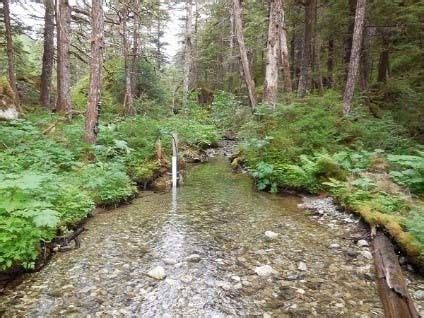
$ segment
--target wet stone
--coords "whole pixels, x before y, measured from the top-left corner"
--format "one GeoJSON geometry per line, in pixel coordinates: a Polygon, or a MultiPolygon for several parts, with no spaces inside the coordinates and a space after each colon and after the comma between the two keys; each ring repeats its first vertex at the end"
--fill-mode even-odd
{"type": "Polygon", "coordinates": [[[269,265],[263,265],[255,268],[254,270],[256,274],[262,277],[267,277],[272,275],[276,273],[276,271],[269,265]]]}
{"type": "Polygon", "coordinates": [[[159,266],[156,267],[150,270],[147,274],[150,277],[159,280],[163,280],[166,276],[165,270],[163,267],[159,266]]]}

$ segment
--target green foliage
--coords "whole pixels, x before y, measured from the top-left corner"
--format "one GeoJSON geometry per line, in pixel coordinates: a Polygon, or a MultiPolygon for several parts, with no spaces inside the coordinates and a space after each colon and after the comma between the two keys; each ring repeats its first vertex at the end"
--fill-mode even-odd
{"type": "MultiPolygon", "coordinates": [[[[135,98],[142,100],[153,100],[160,104],[164,103],[166,96],[158,77],[151,62],[147,60],[143,57],[138,60],[135,69],[135,98]]],[[[123,104],[125,93],[125,72],[123,60],[117,58],[109,60],[105,64],[105,68],[108,70],[105,76],[105,90],[111,94],[114,98],[114,102],[118,104],[123,104]]],[[[143,109],[139,109],[139,111],[143,111],[143,109]]]]}
{"type": "Polygon", "coordinates": [[[389,155],[388,159],[393,165],[394,170],[390,172],[391,177],[397,182],[402,185],[407,187],[415,193],[420,194],[424,194],[424,151],[417,151],[417,155],[389,155]]]}
{"type": "Polygon", "coordinates": [[[245,105],[241,105],[240,101],[232,94],[224,91],[219,91],[214,94],[214,99],[210,107],[211,113],[212,123],[222,131],[235,130],[239,130],[240,126],[245,122],[247,117],[250,115],[250,111],[245,105]]]}
{"type": "Polygon", "coordinates": [[[269,188],[271,192],[277,192],[277,184],[275,172],[276,172],[273,165],[265,163],[266,162],[260,162],[256,165],[255,169],[251,170],[251,173],[253,177],[257,180],[257,186],[259,190],[265,190],[269,188]]]}
{"type": "Polygon", "coordinates": [[[126,168],[122,165],[117,163],[98,163],[96,164],[91,164],[86,166],[81,169],[78,175],[77,183],[80,187],[88,192],[96,204],[103,205],[107,205],[116,204],[125,200],[133,196],[136,191],[136,189],[129,177],[125,172],[126,168]]]}
{"type": "Polygon", "coordinates": [[[213,125],[201,124],[194,120],[190,119],[186,119],[182,117],[174,117],[162,122],[160,130],[162,135],[169,136],[174,132],[178,133],[178,137],[181,143],[188,145],[196,147],[203,148],[214,145],[218,142],[219,137],[216,129],[213,125]]]}
{"type": "Polygon", "coordinates": [[[411,232],[421,244],[424,248],[424,206],[417,206],[412,212],[411,210],[411,215],[406,221],[406,226],[409,232],[411,232]]]}

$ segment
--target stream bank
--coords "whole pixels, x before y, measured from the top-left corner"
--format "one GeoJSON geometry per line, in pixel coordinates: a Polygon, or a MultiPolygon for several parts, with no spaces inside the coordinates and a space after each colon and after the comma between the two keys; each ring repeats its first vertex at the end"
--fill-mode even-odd
{"type": "Polygon", "coordinates": [[[348,227],[338,226],[334,228],[323,226],[299,208],[300,198],[293,196],[280,197],[254,191],[253,182],[245,175],[232,173],[227,163],[221,159],[206,164],[195,166],[188,170],[184,185],[175,192],[157,193],[145,192],[131,204],[98,215],[87,222],[87,230],[81,236],[81,248],[54,255],[52,261],[40,272],[28,275],[22,284],[7,292],[0,300],[2,316],[67,316],[136,317],[175,316],[182,313],[189,317],[261,315],[266,316],[298,315],[315,316],[339,315],[365,317],[382,316],[382,310],[375,286],[372,261],[361,253],[363,249],[352,241],[343,239],[358,234],[357,226],[348,227]],[[152,278],[152,269],[163,270],[162,277],[152,278]]]}

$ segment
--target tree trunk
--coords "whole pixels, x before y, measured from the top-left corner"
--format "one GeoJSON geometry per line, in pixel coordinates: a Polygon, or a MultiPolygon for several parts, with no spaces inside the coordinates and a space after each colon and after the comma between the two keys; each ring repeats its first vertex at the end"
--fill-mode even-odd
{"type": "Polygon", "coordinates": [[[352,51],[350,57],[349,69],[348,76],[345,89],[343,101],[343,115],[348,116],[350,112],[351,108],[351,104],[354,93],[355,85],[357,77],[359,66],[363,32],[366,9],[366,0],[358,0],[356,7],[355,23],[353,36],[352,47],[352,51]]]}
{"type": "Polygon", "coordinates": [[[347,78],[349,69],[350,58],[352,49],[352,45],[355,19],[356,0],[348,0],[349,9],[348,22],[347,36],[344,41],[344,64],[345,70],[344,79],[346,82],[347,78]]]}
{"type": "Polygon", "coordinates": [[[57,112],[64,114],[69,118],[72,116],[72,110],[70,94],[70,62],[69,58],[70,40],[70,31],[71,9],[67,0],[58,0],[58,4],[56,8],[57,26],[57,95],[56,108],[57,112]]]}
{"type": "Polygon", "coordinates": [[[91,25],[92,29],[91,38],[91,50],[90,73],[88,99],[88,103],[85,124],[85,140],[90,143],[94,144],[96,141],[98,130],[98,122],[101,100],[102,73],[103,55],[103,45],[104,41],[103,36],[104,25],[103,18],[103,11],[102,0],[92,0],[91,17],[91,25]]]}
{"type": "Polygon", "coordinates": [[[366,91],[368,88],[369,80],[370,76],[371,64],[370,59],[371,61],[371,41],[370,30],[367,28],[364,29],[363,40],[360,62],[360,86],[362,91],[366,91]]]}
{"type": "Polygon", "coordinates": [[[9,0],[3,0],[4,22],[5,26],[6,42],[7,53],[8,69],[8,75],[10,86],[14,94],[14,101],[17,106],[20,104],[17,86],[15,70],[15,64],[13,39],[12,35],[10,13],[9,0]]]}
{"type": "Polygon", "coordinates": [[[292,87],[291,75],[290,66],[289,53],[287,41],[287,34],[285,26],[285,12],[284,7],[282,2],[281,8],[282,12],[282,22],[280,28],[280,39],[279,46],[280,44],[281,61],[283,74],[283,78],[284,88],[286,92],[291,93],[293,88],[292,87]]]}
{"type": "Polygon", "coordinates": [[[331,88],[333,88],[334,80],[334,69],[335,53],[334,38],[332,37],[331,36],[328,42],[328,48],[327,67],[327,86],[331,88]]]}
{"type": "Polygon", "coordinates": [[[312,66],[313,60],[312,51],[312,44],[314,29],[316,14],[316,0],[306,0],[305,7],[305,26],[303,40],[302,60],[301,62],[299,83],[298,87],[298,91],[299,97],[303,98],[306,94],[312,87],[312,66]]]}
{"type": "Polygon", "coordinates": [[[383,39],[383,45],[382,50],[380,54],[379,60],[378,71],[378,76],[377,78],[378,82],[386,83],[387,80],[389,76],[390,57],[390,53],[388,41],[385,39],[383,39]]]}
{"type": "Polygon", "coordinates": [[[377,276],[377,283],[378,289],[384,310],[384,317],[389,318],[411,318],[420,317],[409,294],[406,282],[399,264],[398,257],[395,253],[393,245],[387,237],[382,232],[378,231],[372,242],[372,249],[374,258],[374,262],[377,276]]]}
{"type": "Polygon", "coordinates": [[[240,58],[243,71],[243,77],[245,81],[248,90],[250,105],[253,112],[256,108],[257,103],[256,94],[256,88],[255,83],[252,78],[249,61],[248,59],[247,52],[244,40],[241,12],[240,0],[233,0],[233,6],[234,22],[235,32],[240,52],[240,58]]]}
{"type": "Polygon", "coordinates": [[[141,35],[140,30],[141,26],[140,15],[141,15],[140,0],[134,0],[133,5],[134,3],[134,15],[133,36],[133,40],[132,55],[130,71],[131,81],[131,90],[132,96],[140,96],[140,92],[137,89],[137,80],[138,64],[137,66],[139,60],[140,52],[139,48],[141,43],[141,35]]]}
{"type": "Polygon", "coordinates": [[[55,20],[54,0],[45,0],[44,3],[45,7],[44,30],[43,56],[42,63],[41,83],[40,94],[40,103],[43,107],[47,108],[51,108],[51,87],[52,77],[54,62],[54,33],[55,25],[54,18],[55,20]]]}
{"type": "Polygon", "coordinates": [[[277,101],[278,87],[278,69],[279,45],[282,20],[282,5],[281,0],[271,0],[269,6],[269,20],[268,33],[267,46],[266,67],[264,91],[264,95],[263,102],[274,107],[277,101]]]}
{"type": "Polygon", "coordinates": [[[192,0],[186,0],[186,21],[185,34],[185,38],[184,45],[185,43],[184,56],[184,68],[183,91],[183,107],[187,106],[189,94],[190,84],[190,80],[192,68],[192,50],[193,46],[192,39],[192,31],[193,15],[192,0]]]}
{"type": "Polygon", "coordinates": [[[128,2],[124,1],[122,4],[121,14],[122,34],[122,43],[124,59],[125,86],[124,107],[126,114],[131,116],[137,114],[134,107],[134,103],[133,86],[131,80],[132,79],[131,72],[130,50],[128,38],[128,29],[127,25],[128,13],[128,2]]]}

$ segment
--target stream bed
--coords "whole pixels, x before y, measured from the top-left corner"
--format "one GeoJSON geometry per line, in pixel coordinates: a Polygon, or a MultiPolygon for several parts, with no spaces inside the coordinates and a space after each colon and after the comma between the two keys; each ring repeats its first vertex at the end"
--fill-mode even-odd
{"type": "Polygon", "coordinates": [[[294,196],[277,196],[255,191],[250,178],[245,175],[232,173],[227,162],[220,159],[190,168],[183,186],[174,191],[164,193],[144,192],[132,204],[98,214],[87,222],[85,231],[81,236],[81,248],[56,254],[48,265],[39,272],[27,275],[22,283],[0,296],[0,317],[203,317],[258,316],[263,317],[312,316],[382,317],[383,313],[376,287],[372,260],[367,246],[360,246],[349,238],[362,230],[356,221],[346,221],[347,225],[339,226],[336,221],[321,222],[299,207],[301,199],[294,196]]]}

